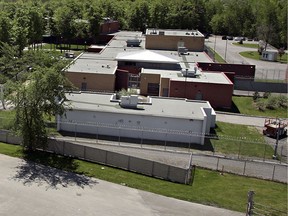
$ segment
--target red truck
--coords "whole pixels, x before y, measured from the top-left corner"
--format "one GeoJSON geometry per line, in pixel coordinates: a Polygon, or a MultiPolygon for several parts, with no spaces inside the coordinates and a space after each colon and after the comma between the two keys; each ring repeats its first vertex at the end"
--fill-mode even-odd
{"type": "Polygon", "coordinates": [[[277,134],[279,131],[279,137],[283,137],[287,135],[287,131],[286,126],[287,128],[287,122],[278,119],[274,119],[268,118],[270,119],[265,119],[264,127],[263,131],[263,135],[269,136],[270,137],[277,138],[277,134]]]}

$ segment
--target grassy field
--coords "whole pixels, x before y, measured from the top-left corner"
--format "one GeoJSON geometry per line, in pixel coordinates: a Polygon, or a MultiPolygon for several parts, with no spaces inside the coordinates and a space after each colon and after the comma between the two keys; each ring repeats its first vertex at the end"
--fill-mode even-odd
{"type": "Polygon", "coordinates": [[[257,110],[253,104],[253,99],[252,97],[248,97],[242,96],[244,97],[238,96],[233,96],[232,100],[241,114],[252,115],[259,116],[274,117],[287,118],[288,116],[287,109],[283,108],[280,108],[276,110],[271,110],[267,109],[264,111],[257,110]]]}
{"type": "Polygon", "coordinates": [[[238,43],[232,43],[232,44],[237,46],[249,48],[253,48],[258,49],[259,45],[257,44],[251,43],[247,43],[243,42],[243,44],[241,44],[237,42],[238,43]]]}
{"type": "Polygon", "coordinates": [[[14,124],[13,121],[15,114],[15,112],[10,110],[0,110],[0,128],[3,129],[7,129],[7,130],[12,128],[13,124],[14,124]]]}
{"type": "Polygon", "coordinates": [[[247,191],[252,190],[256,191],[255,202],[270,206],[276,209],[286,212],[287,200],[287,184],[283,184],[274,182],[245,177],[229,174],[220,175],[218,172],[197,168],[192,186],[179,184],[157,179],[134,173],[101,165],[47,153],[37,152],[26,156],[21,150],[20,146],[11,145],[0,143],[0,153],[16,157],[20,157],[46,165],[73,172],[120,184],[125,184],[130,187],[152,192],[158,194],[183,200],[205,204],[242,212],[245,212],[247,199],[247,191]]]}
{"type": "MultiPolygon", "coordinates": [[[[239,54],[244,57],[253,59],[258,60],[260,60],[260,56],[258,52],[259,51],[243,51],[245,52],[240,52],[239,54]]],[[[284,63],[288,63],[288,54],[286,53],[282,56],[281,60],[279,56],[278,55],[277,62],[284,63]]]]}
{"type": "Polygon", "coordinates": [[[216,52],[211,48],[208,47],[209,50],[210,48],[210,50],[215,56],[215,61],[219,63],[226,63],[226,61],[216,52]]]}
{"type": "Polygon", "coordinates": [[[213,147],[215,152],[217,152],[230,155],[228,154],[238,155],[238,153],[240,157],[246,156],[263,158],[265,151],[265,157],[267,158],[272,157],[273,153],[273,148],[267,144],[265,142],[263,135],[259,133],[259,131],[254,127],[247,126],[243,125],[239,125],[221,122],[217,122],[215,130],[217,135],[220,139],[211,139],[210,141],[213,147]]]}
{"type": "MultiPolygon", "coordinates": [[[[42,49],[56,49],[60,50],[60,46],[61,46],[64,51],[66,49],[70,46],[67,44],[58,44],[60,45],[53,44],[46,44],[42,46],[42,49]]],[[[71,44],[70,47],[71,50],[84,50],[88,48],[88,45],[84,46],[86,45],[81,45],[71,44]]]]}

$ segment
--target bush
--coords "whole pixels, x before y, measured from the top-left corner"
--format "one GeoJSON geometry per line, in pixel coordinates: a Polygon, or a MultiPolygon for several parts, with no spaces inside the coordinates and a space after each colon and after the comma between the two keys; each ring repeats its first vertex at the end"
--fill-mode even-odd
{"type": "Polygon", "coordinates": [[[280,105],[279,101],[279,97],[275,96],[270,96],[267,100],[267,106],[265,106],[269,109],[274,110],[278,108],[279,108],[279,103],[280,105]]]}
{"type": "Polygon", "coordinates": [[[279,106],[284,107],[282,108],[287,108],[288,106],[288,98],[286,96],[282,95],[281,95],[277,98],[279,98],[279,106]]]}
{"type": "Polygon", "coordinates": [[[260,97],[260,95],[258,91],[255,91],[253,95],[253,100],[255,101],[259,99],[260,97]]]}
{"type": "Polygon", "coordinates": [[[270,97],[271,95],[271,93],[270,92],[266,92],[263,94],[263,98],[267,98],[266,99],[270,97]]]}
{"type": "Polygon", "coordinates": [[[266,101],[262,100],[260,100],[256,102],[256,108],[261,111],[265,111],[266,109],[266,105],[267,107],[266,101]]]}

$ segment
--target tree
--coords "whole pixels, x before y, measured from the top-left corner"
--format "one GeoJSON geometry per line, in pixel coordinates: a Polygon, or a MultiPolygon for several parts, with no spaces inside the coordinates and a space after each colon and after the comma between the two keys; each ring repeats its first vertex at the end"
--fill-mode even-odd
{"type": "Polygon", "coordinates": [[[278,54],[280,58],[280,61],[282,57],[285,53],[284,47],[283,47],[279,49],[278,50],[278,54]]]}
{"type": "Polygon", "coordinates": [[[8,17],[6,13],[1,13],[0,16],[0,42],[7,43],[11,44],[11,21],[8,17]]]}
{"type": "Polygon", "coordinates": [[[15,121],[15,129],[20,134],[23,139],[23,147],[30,151],[39,148],[45,148],[47,141],[47,131],[45,125],[45,117],[55,116],[57,114],[63,114],[65,109],[64,105],[60,102],[65,99],[65,94],[61,86],[65,85],[65,77],[53,68],[37,68],[31,75],[29,80],[24,83],[19,84],[16,90],[16,94],[12,95],[12,100],[15,105],[16,114],[15,121]]]}

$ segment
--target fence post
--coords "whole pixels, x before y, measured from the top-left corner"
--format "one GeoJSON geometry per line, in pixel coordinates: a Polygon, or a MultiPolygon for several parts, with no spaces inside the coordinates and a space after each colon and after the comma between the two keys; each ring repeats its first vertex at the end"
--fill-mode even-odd
{"type": "Polygon", "coordinates": [[[275,169],[276,166],[274,165],[273,169],[272,180],[273,181],[274,181],[275,169]]]}
{"type": "Polygon", "coordinates": [[[283,147],[285,146],[281,146],[281,151],[280,160],[279,159],[281,165],[282,160],[281,159],[282,159],[283,149],[283,147]]]}
{"type": "Polygon", "coordinates": [[[264,149],[263,161],[265,161],[266,157],[265,159],[266,155],[266,151],[267,145],[266,143],[264,149]]]}
{"type": "Polygon", "coordinates": [[[65,155],[65,147],[66,143],[67,142],[63,141],[63,153],[61,154],[65,155]]]}
{"type": "Polygon", "coordinates": [[[246,161],[247,163],[246,159],[244,163],[243,175],[245,175],[246,167],[246,161]]]}
{"type": "Polygon", "coordinates": [[[241,149],[241,145],[242,143],[240,139],[240,141],[238,153],[238,158],[239,160],[241,149]]]}
{"type": "Polygon", "coordinates": [[[74,126],[74,138],[76,142],[77,130],[77,123],[75,121],[74,126]]]}

